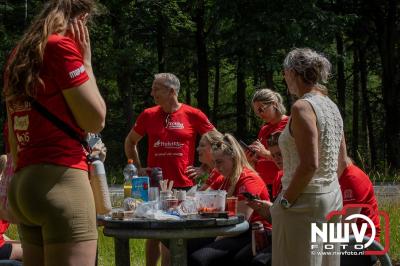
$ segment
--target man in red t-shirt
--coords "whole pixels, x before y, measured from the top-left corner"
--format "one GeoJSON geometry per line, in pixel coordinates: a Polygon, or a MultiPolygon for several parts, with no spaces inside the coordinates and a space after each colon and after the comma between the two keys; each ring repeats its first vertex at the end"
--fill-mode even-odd
{"type": "MultiPolygon", "coordinates": [[[[343,199],[343,208],[350,204],[366,204],[371,207],[355,208],[348,209],[342,220],[345,222],[349,222],[344,220],[347,216],[354,214],[362,214],[371,219],[375,226],[376,232],[375,240],[379,241],[380,231],[381,233],[380,222],[378,211],[377,201],[374,192],[373,185],[369,177],[361,169],[354,165],[350,158],[347,156],[346,149],[342,149],[345,151],[339,155],[338,166],[338,170],[339,182],[343,199]]],[[[373,265],[377,260],[375,256],[367,256],[341,255],[341,266],[354,265],[373,265]]],[[[366,221],[359,219],[351,222],[356,222],[358,228],[360,229],[362,224],[366,221]]],[[[371,236],[371,229],[368,225],[366,232],[366,236],[371,236]]],[[[344,140],[341,145],[345,145],[344,140]]]]}
{"type": "MultiPolygon", "coordinates": [[[[144,135],[148,135],[148,147],[147,168],[160,167],[163,173],[163,179],[172,180],[174,183],[174,188],[188,189],[194,185],[194,181],[186,175],[186,167],[194,164],[194,158],[196,137],[214,129],[214,127],[209,121],[205,114],[198,109],[182,103],[178,102],[178,96],[180,85],[179,79],[174,75],[170,73],[160,73],[155,75],[152,87],[151,94],[157,106],[145,109],[138,117],[132,129],[129,133],[125,140],[125,151],[127,158],[133,159],[138,169],[139,174],[146,175],[146,169],[142,167],[137,149],[137,145],[144,135]]],[[[149,241],[146,248],[147,253],[146,257],[147,265],[156,265],[158,256],[154,254],[149,255],[149,249],[154,252],[158,242],[149,241]]]]}
{"type": "Polygon", "coordinates": [[[155,74],[155,79],[153,83],[151,94],[154,99],[156,106],[146,109],[139,115],[132,129],[126,138],[125,143],[125,152],[127,157],[133,159],[141,174],[145,174],[142,168],[137,150],[137,145],[144,135],[148,135],[148,148],[147,167],[161,167],[163,174],[163,179],[174,180],[174,188],[186,188],[191,187],[195,184],[186,174],[186,166],[193,165],[194,159],[196,137],[214,129],[214,127],[209,121],[205,114],[198,109],[182,103],[178,102],[178,94],[180,86],[179,80],[175,75],[168,73],[155,74]]]}

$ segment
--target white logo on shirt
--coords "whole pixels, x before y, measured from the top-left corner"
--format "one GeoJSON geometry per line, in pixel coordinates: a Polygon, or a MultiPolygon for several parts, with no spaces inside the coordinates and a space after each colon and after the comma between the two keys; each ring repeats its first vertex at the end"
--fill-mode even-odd
{"type": "Polygon", "coordinates": [[[83,65],[78,68],[70,72],[69,73],[70,78],[73,79],[79,76],[80,75],[85,72],[85,69],[83,65]]]}
{"type": "Polygon", "coordinates": [[[15,116],[14,119],[14,130],[18,130],[25,131],[28,129],[29,125],[29,116],[27,115],[23,116],[15,116]]]}
{"type": "Polygon", "coordinates": [[[166,141],[166,142],[159,140],[158,140],[154,143],[153,147],[156,148],[160,147],[167,148],[179,148],[183,147],[184,144],[181,143],[176,141],[166,141]]]}
{"type": "Polygon", "coordinates": [[[167,124],[166,128],[173,129],[184,129],[184,124],[180,122],[175,122],[171,121],[167,124]]]}

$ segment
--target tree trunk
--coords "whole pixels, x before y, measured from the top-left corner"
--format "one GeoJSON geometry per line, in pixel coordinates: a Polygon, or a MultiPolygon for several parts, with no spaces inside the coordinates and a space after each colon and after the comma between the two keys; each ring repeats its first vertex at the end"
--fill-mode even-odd
{"type": "MultiPolygon", "coordinates": [[[[134,121],[133,94],[131,76],[132,78],[132,73],[129,72],[130,59],[125,56],[124,57],[124,53],[118,53],[115,59],[117,65],[122,66],[116,74],[116,79],[123,111],[123,116],[126,120],[124,124],[126,126],[125,131],[127,135],[132,126],[134,121]]],[[[116,51],[121,51],[127,48],[123,38],[122,37],[126,35],[124,28],[124,23],[122,23],[122,18],[118,16],[112,16],[112,25],[115,25],[114,29],[113,42],[113,46],[116,51]]],[[[128,3],[124,2],[109,11],[115,14],[119,14],[128,3]]]]}
{"type": "Polygon", "coordinates": [[[218,120],[217,116],[218,116],[219,105],[219,101],[220,81],[220,62],[218,54],[216,57],[215,68],[215,80],[214,89],[213,106],[212,121],[214,126],[217,127],[218,120]]]}
{"type": "Polygon", "coordinates": [[[273,75],[273,71],[271,70],[269,70],[265,69],[265,77],[266,87],[270,89],[274,89],[273,75]]]}
{"type": "Polygon", "coordinates": [[[209,115],[209,105],[208,100],[209,96],[208,87],[208,64],[206,42],[206,38],[204,30],[205,25],[204,24],[204,0],[198,0],[197,2],[196,13],[194,19],[196,26],[196,42],[198,65],[198,106],[205,114],[209,115]]]}
{"type": "Polygon", "coordinates": [[[365,49],[359,49],[359,60],[361,85],[362,95],[364,110],[366,117],[366,124],[369,143],[369,148],[371,167],[375,167],[377,162],[376,147],[373,127],[372,122],[372,117],[368,94],[367,83],[367,75],[368,77],[367,69],[367,65],[365,55],[365,49]]]}
{"type": "Polygon", "coordinates": [[[353,54],[353,109],[353,116],[352,127],[351,152],[353,159],[357,159],[358,148],[359,130],[359,75],[359,65],[358,52],[356,47],[354,47],[353,54]]]}
{"type": "MultiPolygon", "coordinates": [[[[398,120],[400,112],[400,77],[398,63],[400,59],[400,48],[398,45],[399,39],[397,29],[398,4],[396,0],[388,0],[383,6],[374,6],[375,11],[379,8],[378,12],[374,12],[378,38],[378,44],[382,66],[382,91],[385,114],[385,144],[387,161],[391,170],[396,170],[400,169],[400,124],[398,120]]],[[[372,3],[377,4],[377,2],[372,3]]]]}
{"type": "Polygon", "coordinates": [[[341,113],[344,122],[345,120],[345,104],[346,106],[345,98],[346,84],[345,75],[344,70],[345,72],[344,59],[345,55],[344,54],[344,49],[343,38],[341,33],[337,33],[336,35],[337,55],[337,96],[339,109],[341,113]]]}
{"type": "Polygon", "coordinates": [[[247,125],[246,118],[246,84],[245,82],[244,59],[243,57],[239,55],[237,67],[237,95],[236,99],[237,99],[236,105],[237,115],[237,137],[242,139],[246,137],[247,129],[245,125],[247,125]]]}
{"type": "Polygon", "coordinates": [[[187,85],[185,89],[185,99],[186,99],[185,103],[189,105],[191,105],[191,88],[190,90],[191,86],[190,77],[191,75],[190,74],[192,70],[190,69],[192,68],[188,68],[187,71],[186,77],[186,81],[187,85]]]}
{"type": "Polygon", "coordinates": [[[158,13],[158,19],[156,27],[157,41],[157,45],[158,65],[158,72],[161,73],[165,72],[165,47],[164,43],[165,29],[163,16],[160,10],[158,13]]]}

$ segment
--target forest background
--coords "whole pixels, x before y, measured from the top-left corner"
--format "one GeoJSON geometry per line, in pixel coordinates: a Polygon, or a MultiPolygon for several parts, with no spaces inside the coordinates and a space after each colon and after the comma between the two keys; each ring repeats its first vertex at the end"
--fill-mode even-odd
{"type": "MultiPolygon", "coordinates": [[[[169,0],[99,0],[98,14],[93,20],[90,29],[94,70],[100,90],[108,106],[106,126],[101,135],[108,148],[106,165],[111,183],[122,183],[121,171],[126,162],[123,147],[124,140],[139,113],[145,108],[154,105],[150,92],[154,74],[160,72],[173,72],[181,79],[180,101],[199,108],[207,114],[214,125],[222,132],[232,132],[237,137],[250,143],[256,139],[261,123],[251,110],[251,96],[257,88],[272,88],[282,94],[289,111],[293,100],[288,94],[282,74],[282,63],[285,56],[293,47],[310,47],[325,54],[333,64],[333,72],[328,87],[330,96],[338,105],[344,120],[346,137],[350,156],[375,179],[381,181],[399,181],[400,170],[400,1],[392,0],[318,0],[295,1],[291,0],[169,0]]],[[[4,62],[30,22],[45,0],[0,0],[0,65],[4,67],[4,62]]],[[[140,143],[141,159],[145,160],[147,151],[146,140],[140,143]]],[[[5,120],[4,103],[2,99],[1,124],[5,120]]]]}

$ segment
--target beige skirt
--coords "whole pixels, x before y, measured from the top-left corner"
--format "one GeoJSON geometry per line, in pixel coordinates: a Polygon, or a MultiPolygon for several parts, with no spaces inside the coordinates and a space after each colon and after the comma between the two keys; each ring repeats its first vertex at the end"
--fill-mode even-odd
{"type": "MultiPolygon", "coordinates": [[[[338,255],[340,245],[335,243],[333,249],[329,249],[330,254],[321,252],[323,245],[318,244],[317,247],[311,241],[311,223],[317,223],[318,226],[326,222],[325,216],[332,211],[342,209],[342,197],[339,187],[333,191],[326,193],[302,193],[290,209],[285,209],[278,203],[285,191],[282,191],[271,208],[272,222],[272,266],[318,266],[322,265],[327,266],[340,266],[340,255],[338,255]]],[[[336,216],[329,222],[340,222],[341,216],[336,216]]]]}

